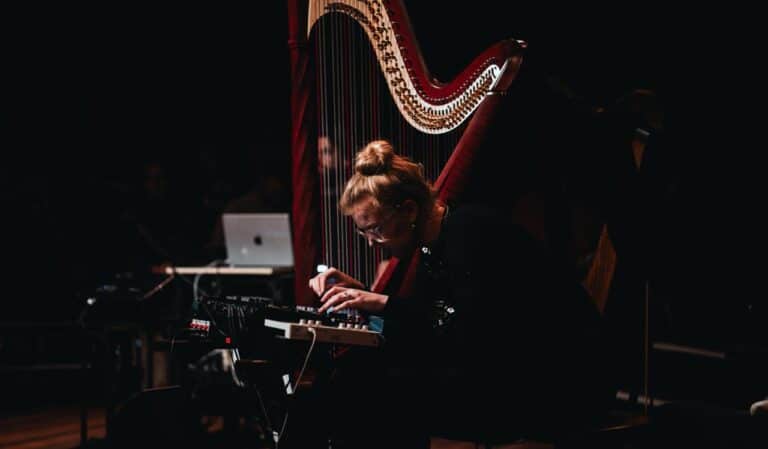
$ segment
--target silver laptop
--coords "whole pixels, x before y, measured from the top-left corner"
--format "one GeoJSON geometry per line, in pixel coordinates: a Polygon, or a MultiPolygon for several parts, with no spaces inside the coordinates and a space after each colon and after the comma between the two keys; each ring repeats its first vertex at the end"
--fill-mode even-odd
{"type": "Polygon", "coordinates": [[[256,267],[292,268],[294,264],[289,213],[226,213],[222,215],[224,236],[227,254],[227,264],[231,266],[256,267]]]}

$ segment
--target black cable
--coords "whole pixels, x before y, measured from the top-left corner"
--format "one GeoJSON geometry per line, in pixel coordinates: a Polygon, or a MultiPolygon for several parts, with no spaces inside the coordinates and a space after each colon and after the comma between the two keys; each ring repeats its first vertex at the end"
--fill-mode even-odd
{"type": "Polygon", "coordinates": [[[276,448],[278,443],[274,440],[274,430],[272,426],[271,421],[267,412],[265,404],[260,392],[259,389],[254,388],[254,392],[255,391],[258,398],[258,401],[267,426],[267,430],[268,434],[273,438],[270,439],[274,442],[273,447],[276,448]]]}
{"type": "Polygon", "coordinates": [[[221,335],[225,337],[227,336],[220,328],[213,315],[206,305],[204,301],[200,301],[199,305],[201,306],[210,320],[214,327],[221,335]]]}

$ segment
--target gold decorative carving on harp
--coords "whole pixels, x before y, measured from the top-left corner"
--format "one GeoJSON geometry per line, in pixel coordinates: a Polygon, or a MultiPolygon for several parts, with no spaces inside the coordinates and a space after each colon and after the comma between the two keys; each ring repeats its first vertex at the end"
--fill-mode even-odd
{"type": "Polygon", "coordinates": [[[404,7],[399,0],[291,0],[289,4],[293,130],[292,134],[293,216],[296,262],[296,296],[298,304],[310,304],[314,299],[307,288],[307,279],[313,275],[317,263],[335,266],[368,284],[377,281],[374,287],[379,291],[402,291],[408,284],[410,263],[390,264],[383,276],[376,270],[387,256],[377,248],[371,248],[355,233],[352,221],[338,212],[337,200],[353,169],[354,156],[368,141],[381,138],[391,141],[398,152],[423,164],[426,176],[434,183],[442,200],[457,199],[470,177],[473,159],[485,136],[504,94],[518,72],[525,43],[512,39],[497,43],[480,54],[452,81],[445,83],[436,80],[430,73],[421,54],[404,7]]]}

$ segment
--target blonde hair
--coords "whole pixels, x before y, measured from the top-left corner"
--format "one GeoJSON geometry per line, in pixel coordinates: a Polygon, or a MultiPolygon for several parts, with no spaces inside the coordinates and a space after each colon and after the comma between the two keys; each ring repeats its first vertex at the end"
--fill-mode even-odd
{"type": "Polygon", "coordinates": [[[375,206],[379,208],[394,207],[409,199],[414,201],[418,204],[420,213],[419,221],[425,219],[425,214],[430,213],[435,203],[435,194],[430,183],[424,177],[422,165],[414,162],[409,158],[395,154],[393,147],[387,140],[377,140],[369,143],[357,154],[355,164],[355,172],[347,183],[339,204],[341,211],[346,215],[351,215],[353,206],[360,201],[368,197],[372,198],[375,206]]]}

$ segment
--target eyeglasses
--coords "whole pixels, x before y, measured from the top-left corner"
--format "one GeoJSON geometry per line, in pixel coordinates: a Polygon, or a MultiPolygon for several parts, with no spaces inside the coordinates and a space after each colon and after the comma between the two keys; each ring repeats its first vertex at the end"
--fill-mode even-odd
{"type": "Polygon", "coordinates": [[[392,210],[383,221],[375,226],[370,227],[366,229],[361,229],[357,228],[356,232],[363,237],[371,240],[377,243],[383,243],[390,240],[383,235],[382,227],[391,219],[399,205],[396,205],[394,210],[392,210]]]}

